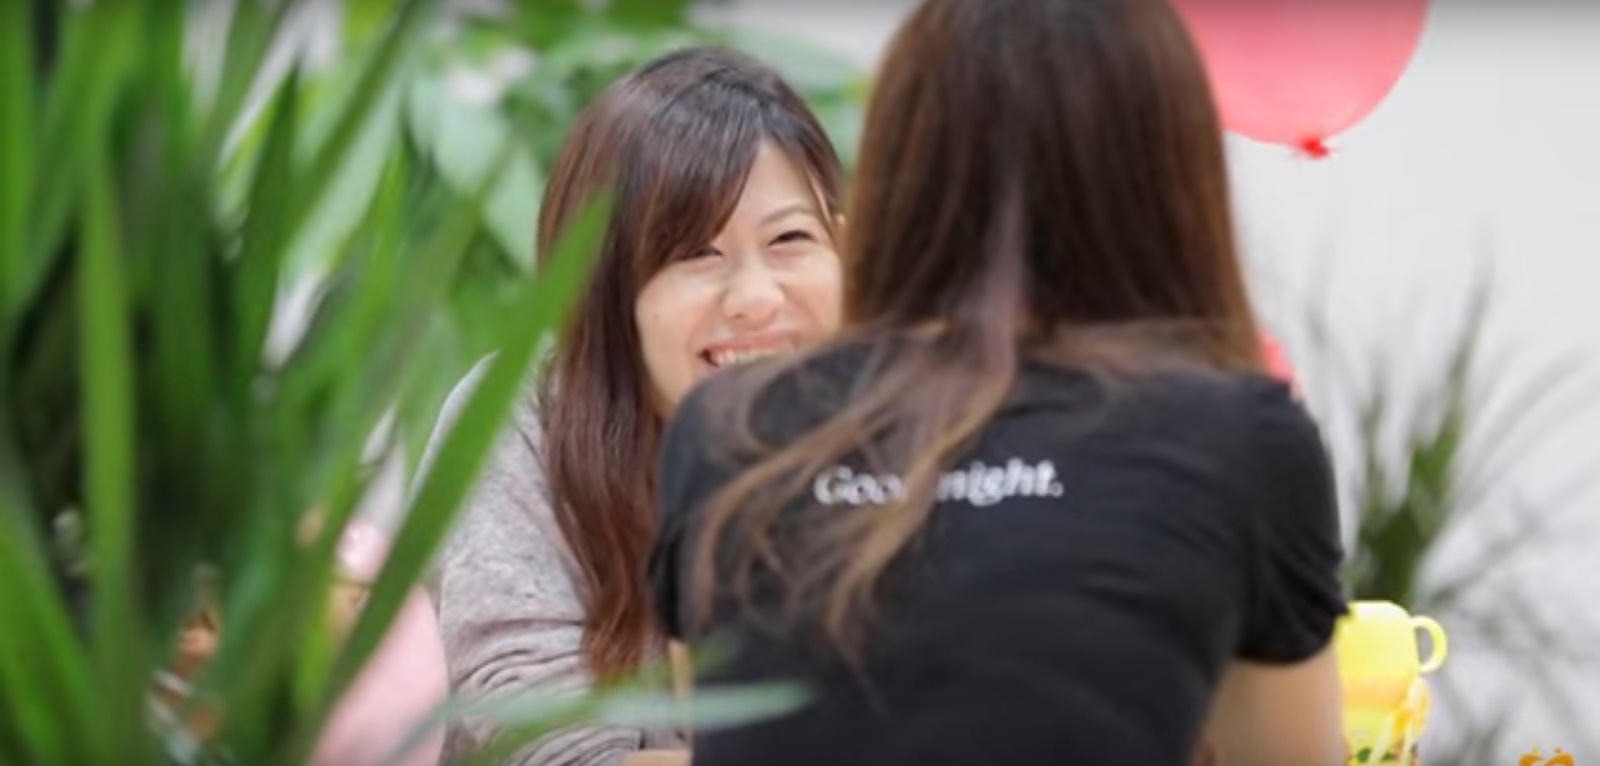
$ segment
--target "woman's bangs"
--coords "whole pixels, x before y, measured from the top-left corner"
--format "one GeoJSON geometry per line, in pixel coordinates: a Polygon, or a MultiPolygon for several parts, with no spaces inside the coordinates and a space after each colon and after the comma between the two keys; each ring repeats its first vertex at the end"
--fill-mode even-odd
{"type": "Polygon", "coordinates": [[[640,175],[632,191],[639,196],[629,209],[644,211],[638,230],[646,239],[634,250],[644,273],[652,273],[672,260],[711,242],[733,214],[756,157],[762,134],[749,116],[722,112],[696,113],[693,120],[664,120],[663,130],[646,144],[652,148],[637,168],[640,175]]]}

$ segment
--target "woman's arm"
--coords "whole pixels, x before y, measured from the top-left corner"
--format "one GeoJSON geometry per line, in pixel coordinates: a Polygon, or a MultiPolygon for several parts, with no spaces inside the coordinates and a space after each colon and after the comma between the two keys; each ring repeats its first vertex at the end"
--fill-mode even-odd
{"type": "Polygon", "coordinates": [[[1227,671],[1215,701],[1207,734],[1215,766],[1336,766],[1345,762],[1346,748],[1342,733],[1340,689],[1332,647],[1304,661],[1290,665],[1270,665],[1242,661],[1234,663],[1227,671]]]}
{"type": "Polygon", "coordinates": [[[1338,573],[1342,559],[1338,507],[1330,460],[1315,422],[1281,384],[1258,385],[1246,402],[1253,458],[1245,471],[1248,487],[1245,519],[1253,544],[1247,571],[1246,605],[1235,661],[1228,667],[1215,698],[1210,736],[1220,766],[1330,766],[1344,762],[1340,687],[1331,639],[1345,604],[1338,573]]]}
{"type": "MultiPolygon", "coordinates": [[[[440,560],[436,580],[441,628],[449,663],[452,689],[459,694],[492,698],[528,693],[581,694],[593,683],[580,656],[584,611],[578,584],[550,506],[539,458],[541,436],[532,402],[521,406],[498,443],[440,560]]],[[[592,725],[558,730],[517,751],[506,763],[521,766],[612,766],[635,763],[631,758],[647,745],[645,732],[636,728],[592,725]]],[[[455,726],[446,747],[446,760],[485,745],[500,732],[490,721],[469,720],[455,726]]]]}
{"type": "Polygon", "coordinates": [[[620,766],[688,766],[690,759],[689,752],[680,750],[651,750],[636,753],[625,757],[621,762],[620,766]]]}

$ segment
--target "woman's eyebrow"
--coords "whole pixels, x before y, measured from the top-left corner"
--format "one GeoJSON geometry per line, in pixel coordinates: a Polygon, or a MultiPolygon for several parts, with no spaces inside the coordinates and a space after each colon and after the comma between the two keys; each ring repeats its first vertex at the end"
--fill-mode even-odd
{"type": "Polygon", "coordinates": [[[761,224],[769,224],[792,215],[801,214],[820,219],[812,204],[804,202],[798,202],[780,208],[769,213],[761,219],[761,224]]]}

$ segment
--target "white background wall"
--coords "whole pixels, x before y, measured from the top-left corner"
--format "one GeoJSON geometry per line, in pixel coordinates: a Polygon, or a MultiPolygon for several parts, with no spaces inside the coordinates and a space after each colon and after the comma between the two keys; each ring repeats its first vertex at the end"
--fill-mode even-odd
{"type": "MultiPolygon", "coordinates": [[[[1302,161],[1283,149],[1229,137],[1237,213],[1262,316],[1296,351],[1305,314],[1320,304],[1339,339],[1365,359],[1386,348],[1403,374],[1397,388],[1411,387],[1445,348],[1475,273],[1492,274],[1494,310],[1487,329],[1498,360],[1490,366],[1511,386],[1538,385],[1538,362],[1571,357],[1592,368],[1600,350],[1600,2],[1435,0],[1425,37],[1410,67],[1387,101],[1363,123],[1333,142],[1337,154],[1321,162],[1302,161]]],[[[1559,717],[1467,633],[1457,633],[1447,671],[1467,683],[1477,704],[1513,706],[1518,711],[1504,747],[1474,760],[1487,766],[1515,763],[1530,747],[1565,748],[1581,765],[1600,759],[1581,739],[1600,740],[1600,665],[1572,666],[1566,684],[1585,699],[1580,719],[1559,717]]],[[[1543,607],[1600,651],[1600,509],[1594,493],[1554,508],[1562,532],[1515,565],[1515,576],[1537,587],[1543,607]]],[[[1491,528],[1516,495],[1545,507],[1573,480],[1600,471],[1600,386],[1543,434],[1536,452],[1500,486],[1486,516],[1452,542],[1432,576],[1448,576],[1473,554],[1475,531],[1491,528]]],[[[840,1],[737,0],[715,14],[733,22],[802,36],[871,67],[911,2],[904,0],[840,1]]],[[[1430,725],[1430,739],[1452,739],[1451,710],[1440,709],[1430,725]]],[[[1323,370],[1302,352],[1295,360],[1314,387],[1323,370]]],[[[1350,453],[1348,437],[1330,433],[1336,456],[1350,453]]]]}

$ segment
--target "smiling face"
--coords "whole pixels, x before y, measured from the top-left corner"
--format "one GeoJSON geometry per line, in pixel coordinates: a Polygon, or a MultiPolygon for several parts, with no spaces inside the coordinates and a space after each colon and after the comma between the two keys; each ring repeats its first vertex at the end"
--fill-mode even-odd
{"type": "Polygon", "coordinates": [[[636,300],[635,313],[643,358],[659,406],[669,412],[700,379],[723,367],[795,351],[819,343],[838,327],[840,316],[840,264],[827,221],[828,212],[820,208],[812,183],[801,169],[770,142],[762,142],[731,217],[713,240],[671,259],[647,281],[636,300]]]}

